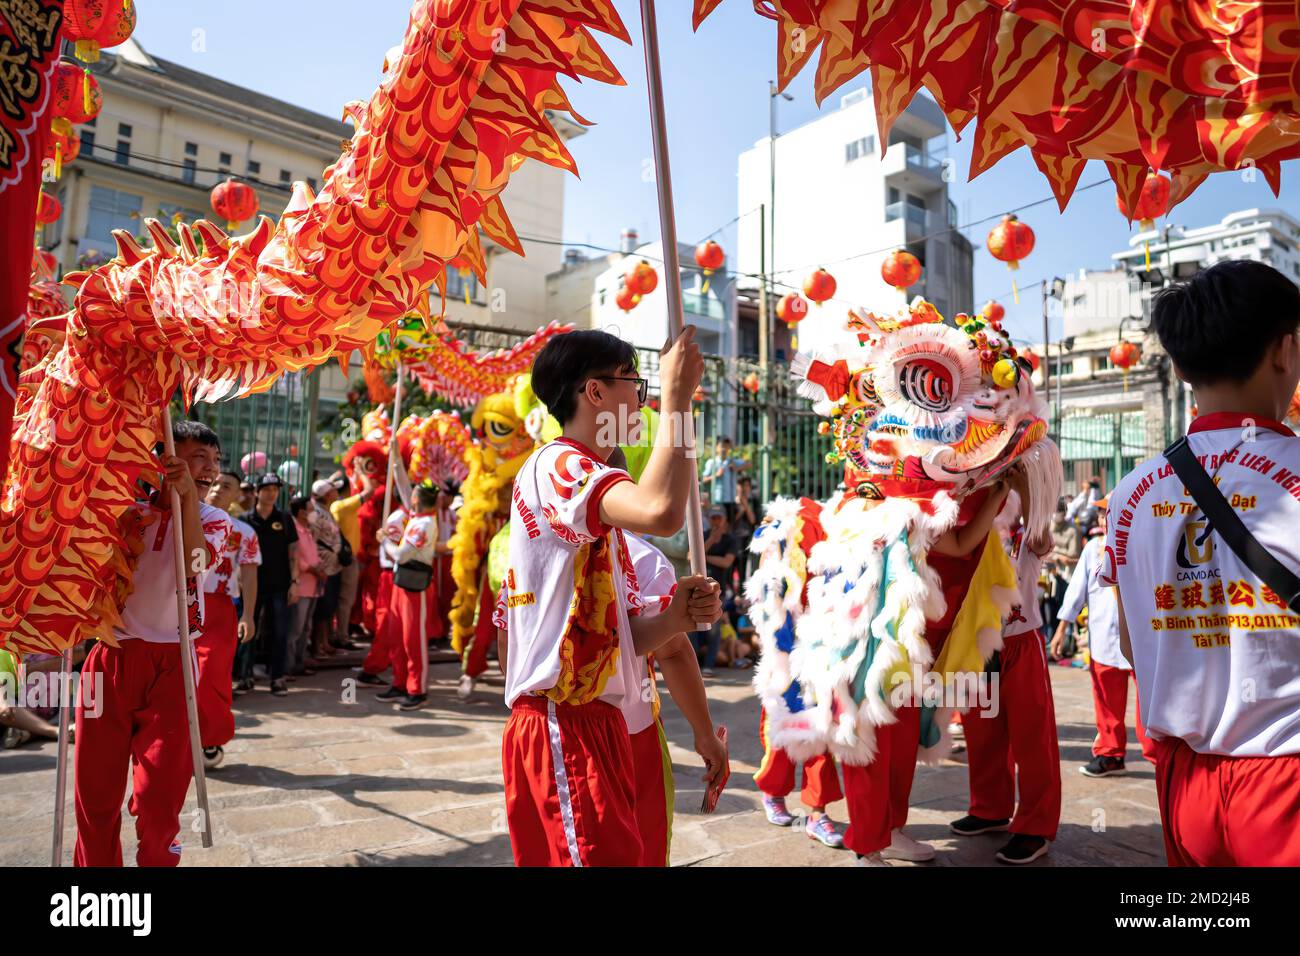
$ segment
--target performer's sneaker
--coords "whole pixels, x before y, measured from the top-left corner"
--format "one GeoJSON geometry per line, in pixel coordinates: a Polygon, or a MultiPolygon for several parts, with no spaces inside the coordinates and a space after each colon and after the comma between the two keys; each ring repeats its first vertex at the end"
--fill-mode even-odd
{"type": "Polygon", "coordinates": [[[968,815],[950,824],[950,829],[953,833],[963,836],[971,836],[991,832],[1008,830],[1010,819],[990,819],[982,818],[972,815],[968,815]]]}
{"type": "Polygon", "coordinates": [[[789,827],[794,823],[795,818],[787,809],[784,798],[764,795],[763,800],[764,811],[768,822],[776,826],[789,827]]]}
{"type": "Polygon", "coordinates": [[[422,694],[416,695],[406,694],[399,708],[401,711],[411,711],[419,709],[423,707],[427,701],[427,694],[422,694]]]}
{"type": "Polygon", "coordinates": [[[809,817],[804,828],[807,836],[820,842],[824,845],[833,848],[840,848],[843,844],[843,836],[836,828],[832,820],[827,815],[823,814],[815,820],[809,817]]]}
{"type": "Polygon", "coordinates": [[[289,694],[288,688],[285,679],[271,681],[270,692],[271,694],[278,697],[283,697],[289,694]]]}
{"type": "Polygon", "coordinates": [[[1088,764],[1079,768],[1081,773],[1090,777],[1101,777],[1126,773],[1125,761],[1123,757],[1095,756],[1088,764]]]}
{"type": "Polygon", "coordinates": [[[1012,864],[1027,864],[1047,854],[1050,848],[1050,842],[1044,838],[1025,834],[1015,834],[1007,844],[998,851],[995,858],[1001,863],[1012,864]]]}
{"type": "Polygon", "coordinates": [[[856,858],[856,865],[862,867],[890,867],[891,865],[883,857],[881,852],[878,851],[870,854],[858,854],[856,858]]]}
{"type": "Polygon", "coordinates": [[[406,691],[394,684],[389,687],[375,696],[377,700],[390,701],[407,698],[408,695],[406,691]]]}
{"type": "Polygon", "coordinates": [[[459,700],[467,702],[474,693],[476,682],[475,678],[467,674],[463,674],[459,681],[456,693],[459,700]]]}
{"type": "Polygon", "coordinates": [[[880,855],[887,860],[897,859],[912,862],[925,862],[932,861],[936,855],[934,847],[929,844],[918,841],[905,834],[901,829],[893,829],[891,836],[891,845],[883,850],[880,855]]]}
{"type": "Polygon", "coordinates": [[[203,760],[205,770],[211,770],[220,766],[224,759],[224,749],[220,746],[209,747],[203,749],[203,760]]]}
{"type": "Polygon", "coordinates": [[[358,683],[369,685],[381,685],[387,683],[380,677],[362,670],[357,675],[356,679],[358,683]]]}

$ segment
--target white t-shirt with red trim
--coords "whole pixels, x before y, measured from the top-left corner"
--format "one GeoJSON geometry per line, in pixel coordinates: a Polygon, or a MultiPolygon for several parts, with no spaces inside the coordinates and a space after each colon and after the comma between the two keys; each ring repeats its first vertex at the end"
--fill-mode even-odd
{"type": "MultiPolygon", "coordinates": [[[[1212,528],[1162,455],[1145,462],[1123,478],[1111,495],[1102,584],[1118,585],[1130,639],[1144,725],[1151,737],[1181,737],[1195,752],[1237,756],[1273,756],[1300,753],[1300,618],[1250,571],[1212,528]]],[[[1300,441],[1282,423],[1227,413],[1199,417],[1188,431],[1191,449],[1258,542],[1291,571],[1300,573],[1300,441]]]]}
{"type": "Polygon", "coordinates": [[[244,566],[256,566],[262,563],[259,541],[255,529],[240,519],[231,517],[231,530],[220,558],[215,566],[204,574],[203,590],[205,594],[223,593],[233,601],[241,596],[240,569],[244,566]]]}
{"type": "Polygon", "coordinates": [[[1028,545],[1027,536],[1022,536],[1019,546],[1019,552],[1013,561],[1016,572],[1019,595],[1018,603],[1012,605],[1003,628],[1003,637],[1010,637],[1036,630],[1042,626],[1038,581],[1043,560],[1028,545]]]}
{"type": "Polygon", "coordinates": [[[438,522],[435,514],[416,514],[407,521],[394,556],[396,565],[414,561],[432,565],[438,536],[438,522]]]}
{"type": "Polygon", "coordinates": [[[639,686],[638,675],[645,671],[635,654],[628,622],[628,601],[624,587],[617,585],[622,572],[611,528],[600,519],[600,500],[617,483],[632,480],[625,470],[610,467],[597,453],[570,439],[560,438],[540,447],[526,460],[516,477],[512,496],[509,564],[497,605],[503,613],[508,642],[505,700],[508,707],[521,695],[548,691],[565,681],[577,679],[570,662],[577,647],[565,648],[566,634],[572,625],[611,629],[618,650],[597,678],[604,683],[597,698],[621,708],[628,683],[639,686]],[[616,616],[586,623],[574,595],[580,585],[578,557],[592,554],[589,544],[603,555],[602,566],[590,573],[611,576],[612,594],[601,594],[606,603],[602,613],[616,616]]]}
{"type": "MultiPolygon", "coordinates": [[[[159,507],[147,502],[134,506],[143,510],[149,523],[143,530],[143,550],[136,563],[133,575],[133,588],[121,612],[122,624],[113,628],[115,639],[122,640],[138,639],[153,643],[179,643],[176,591],[177,586],[171,513],[170,507],[159,507]]],[[[232,526],[232,519],[227,513],[200,501],[199,513],[207,548],[206,563],[208,568],[214,567],[225,550],[232,526]]],[[[189,629],[192,637],[198,637],[203,615],[203,573],[187,580],[190,618],[189,629]]]]}
{"type": "Polygon", "coordinates": [[[401,505],[388,516],[382,527],[384,536],[379,548],[379,564],[382,569],[392,570],[396,567],[398,550],[401,544],[403,535],[410,516],[406,509],[401,505]]]}

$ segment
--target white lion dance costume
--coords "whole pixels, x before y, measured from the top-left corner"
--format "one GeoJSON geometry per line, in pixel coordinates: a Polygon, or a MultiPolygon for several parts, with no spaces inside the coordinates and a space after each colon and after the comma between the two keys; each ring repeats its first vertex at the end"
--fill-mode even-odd
{"type": "Polygon", "coordinates": [[[967,559],[931,555],[933,542],[963,522],[989,485],[1017,461],[1024,463],[1033,492],[1028,529],[1046,527],[1060,492],[1060,458],[1046,434],[1045,404],[1034,395],[1028,364],[996,322],[960,314],[950,327],[930,304],[919,299],[893,319],[855,311],[842,340],[823,352],[797,355],[793,369],[837,443],[829,460],[845,462],[845,487],[827,502],[775,500],[750,545],[759,560],[745,587],[763,653],[754,684],[765,711],[769,741],[798,762],[827,752],[848,765],[869,765],[876,756],[877,729],[896,722],[899,702],[921,702],[921,757],[932,759],[946,753],[946,717],[935,704],[933,690],[964,684],[973,689],[989,658],[1001,647],[1002,620],[1016,598],[1016,575],[994,531],[967,559]]]}

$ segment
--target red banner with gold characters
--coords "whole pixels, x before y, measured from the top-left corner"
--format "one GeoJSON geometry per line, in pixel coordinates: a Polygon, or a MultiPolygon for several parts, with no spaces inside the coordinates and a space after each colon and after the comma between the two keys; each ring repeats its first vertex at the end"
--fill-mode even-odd
{"type": "Polygon", "coordinates": [[[0,385],[0,476],[5,471],[32,262],[36,211],[41,179],[41,163],[50,126],[50,91],[63,23],[64,0],[3,0],[0,4],[0,251],[0,385]]]}

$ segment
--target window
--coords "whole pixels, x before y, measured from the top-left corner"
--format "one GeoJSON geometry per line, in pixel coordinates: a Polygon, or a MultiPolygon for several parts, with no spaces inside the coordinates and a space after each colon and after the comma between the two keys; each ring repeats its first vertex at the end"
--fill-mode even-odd
{"type": "Polygon", "coordinates": [[[259,161],[254,161],[250,159],[247,164],[247,173],[251,176],[259,176],[261,172],[261,165],[259,161]]]}
{"type": "Polygon", "coordinates": [[[291,174],[289,170],[281,169],[279,175],[280,183],[287,185],[291,183],[291,174]]]}
{"type": "Polygon", "coordinates": [[[1065,361],[1054,359],[1049,362],[1051,376],[1066,376],[1073,374],[1073,360],[1065,361]]]}
{"type": "Polygon", "coordinates": [[[190,142],[186,142],[184,148],[184,154],[188,157],[197,157],[198,147],[196,143],[190,142]]]}
{"type": "Polygon", "coordinates": [[[471,271],[463,275],[456,269],[447,268],[445,272],[446,280],[446,295],[448,300],[463,301],[468,297],[471,302],[477,301],[479,289],[477,276],[471,271]]]}
{"type": "Polygon", "coordinates": [[[133,131],[131,124],[118,123],[118,136],[114,158],[114,162],[120,165],[129,165],[131,149],[131,138],[133,131]]]}
{"type": "Polygon", "coordinates": [[[231,172],[232,156],[229,152],[220,152],[218,164],[220,174],[221,173],[227,174],[231,172]]]}
{"type": "Polygon", "coordinates": [[[191,184],[195,183],[196,173],[196,163],[194,159],[188,158],[183,160],[181,177],[183,182],[191,184]]]}
{"type": "Polygon", "coordinates": [[[106,252],[116,250],[111,232],[115,229],[123,229],[133,234],[138,231],[142,199],[140,195],[117,191],[98,186],[92,186],[89,202],[89,212],[84,243],[106,252]]]}
{"type": "Polygon", "coordinates": [[[81,155],[93,158],[95,145],[95,130],[88,124],[82,128],[80,133],[81,155]]]}
{"type": "Polygon", "coordinates": [[[845,151],[845,162],[851,162],[862,157],[870,155],[874,152],[874,136],[866,136],[846,144],[845,151]]]}

